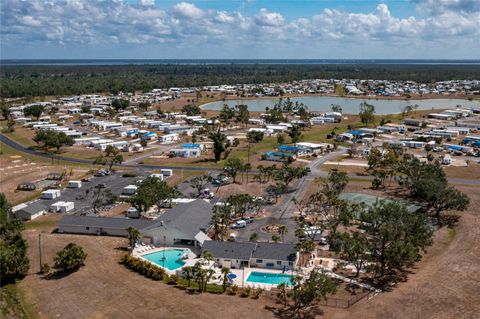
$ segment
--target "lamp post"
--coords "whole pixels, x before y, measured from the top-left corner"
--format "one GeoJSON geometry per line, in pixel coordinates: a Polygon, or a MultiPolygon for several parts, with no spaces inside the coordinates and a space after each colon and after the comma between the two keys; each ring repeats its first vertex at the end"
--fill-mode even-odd
{"type": "Polygon", "coordinates": [[[166,237],[165,235],[163,236],[164,242],[164,246],[162,252],[163,250],[163,256],[162,260],[163,264],[163,268],[165,268],[165,255],[166,241],[166,237]]]}

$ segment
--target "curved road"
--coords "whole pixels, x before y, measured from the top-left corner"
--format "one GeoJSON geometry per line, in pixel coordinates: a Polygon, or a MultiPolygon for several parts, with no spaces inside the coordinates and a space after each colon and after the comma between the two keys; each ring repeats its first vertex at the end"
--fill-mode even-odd
{"type": "MultiPolygon", "coordinates": [[[[24,153],[45,158],[51,159],[51,155],[43,152],[26,147],[14,141],[7,137],[3,134],[0,134],[0,142],[1,142],[18,151],[24,153]]],[[[155,165],[133,164],[123,164],[120,166],[126,167],[130,167],[138,169],[143,169],[141,168],[150,169],[180,169],[194,171],[220,171],[223,169],[217,168],[209,168],[186,166],[183,167],[179,166],[161,166],[155,165]]],[[[55,156],[56,159],[68,162],[79,164],[92,164],[92,160],[82,159],[63,156],[55,156]]]]}
{"type": "MultiPolygon", "coordinates": [[[[123,164],[120,166],[141,169],[158,169],[162,168],[167,169],[180,169],[194,171],[222,171],[222,168],[208,168],[189,166],[166,166],[138,164],[123,164]]],[[[20,152],[51,159],[51,155],[46,153],[28,148],[14,141],[2,134],[0,134],[0,141],[20,152]]],[[[321,166],[323,163],[345,152],[343,149],[341,151],[333,152],[314,161],[308,165],[311,169],[311,175],[318,177],[323,177],[327,176],[328,172],[322,171],[321,166]]],[[[448,178],[449,183],[455,184],[474,185],[480,185],[480,180],[476,179],[448,178]]],[[[63,156],[57,156],[56,158],[63,161],[80,164],[92,164],[91,160],[82,159],[63,156]]],[[[358,176],[354,174],[349,174],[350,178],[358,179],[371,180],[373,176],[358,176]]],[[[309,184],[307,184],[300,188],[305,188],[309,184]]]]}

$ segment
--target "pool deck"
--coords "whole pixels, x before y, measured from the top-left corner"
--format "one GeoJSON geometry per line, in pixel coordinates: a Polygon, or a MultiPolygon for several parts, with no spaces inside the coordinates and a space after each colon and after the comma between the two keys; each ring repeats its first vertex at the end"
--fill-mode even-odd
{"type": "Polygon", "coordinates": [[[171,247],[155,247],[157,248],[142,250],[144,249],[137,249],[136,247],[132,253],[133,256],[157,266],[165,270],[168,274],[172,275],[173,274],[177,274],[177,271],[184,267],[188,265],[190,261],[197,258],[197,257],[189,248],[171,247]],[[163,251],[164,250],[188,250],[188,258],[183,260],[185,263],[185,265],[176,269],[172,270],[169,269],[161,266],[145,258],[144,256],[149,254],[163,251]]]}
{"type": "Polygon", "coordinates": [[[232,269],[229,271],[237,276],[233,281],[232,279],[232,283],[237,286],[242,287],[261,288],[265,290],[271,290],[272,288],[276,288],[277,284],[270,284],[262,283],[248,282],[247,279],[252,272],[256,272],[276,274],[293,275],[297,273],[290,271],[284,273],[283,271],[278,269],[256,268],[247,268],[242,269],[232,269]]]}

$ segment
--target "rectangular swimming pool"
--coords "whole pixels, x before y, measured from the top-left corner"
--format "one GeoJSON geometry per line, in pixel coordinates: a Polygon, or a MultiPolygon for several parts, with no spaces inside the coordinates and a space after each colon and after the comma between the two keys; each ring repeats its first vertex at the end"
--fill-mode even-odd
{"type": "Polygon", "coordinates": [[[140,256],[162,267],[172,271],[182,267],[186,264],[182,259],[182,256],[190,251],[187,249],[167,249],[159,251],[153,253],[147,254],[140,256]]]}
{"type": "Polygon", "coordinates": [[[251,272],[248,277],[246,281],[249,282],[267,284],[271,284],[278,285],[284,283],[288,284],[286,285],[291,285],[291,280],[293,277],[292,275],[261,272],[251,272]]]}

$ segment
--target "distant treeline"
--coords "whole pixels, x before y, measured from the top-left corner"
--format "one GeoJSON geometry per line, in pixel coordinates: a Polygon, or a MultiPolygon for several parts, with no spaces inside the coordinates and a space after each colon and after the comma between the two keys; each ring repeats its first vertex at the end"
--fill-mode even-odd
{"type": "Polygon", "coordinates": [[[341,78],[399,80],[410,80],[425,83],[445,80],[466,79],[480,79],[480,65],[434,65],[374,64],[348,65],[342,64],[332,65],[290,64],[221,64],[199,65],[181,65],[164,64],[160,65],[129,65],[69,66],[23,65],[19,66],[7,65],[1,66],[0,77],[0,97],[53,96],[70,95],[103,92],[131,92],[137,90],[147,91],[155,88],[184,87],[225,84],[281,82],[318,78],[322,79],[341,78]]]}

